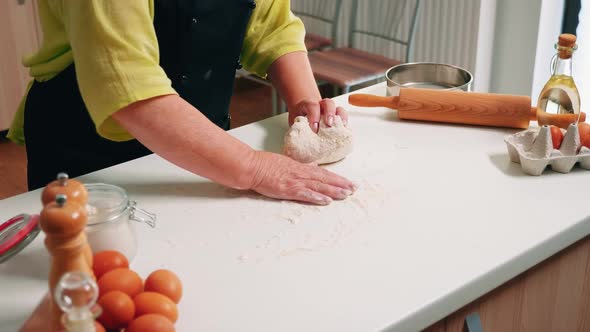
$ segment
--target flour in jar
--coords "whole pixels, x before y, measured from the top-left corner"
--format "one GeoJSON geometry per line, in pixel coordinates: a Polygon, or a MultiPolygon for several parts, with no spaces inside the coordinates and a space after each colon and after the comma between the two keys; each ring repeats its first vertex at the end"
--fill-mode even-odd
{"type": "Polygon", "coordinates": [[[135,257],[137,248],[137,242],[135,230],[135,224],[129,220],[128,208],[117,216],[109,215],[108,211],[103,210],[99,207],[92,205],[86,205],[88,216],[88,224],[86,228],[87,237],[91,248],[94,253],[107,250],[115,250],[121,252],[130,261],[135,257]]]}

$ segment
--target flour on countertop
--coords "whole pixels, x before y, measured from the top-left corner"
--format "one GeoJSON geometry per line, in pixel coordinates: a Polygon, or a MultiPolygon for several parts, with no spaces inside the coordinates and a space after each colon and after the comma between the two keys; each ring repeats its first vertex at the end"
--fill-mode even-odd
{"type": "MultiPolygon", "coordinates": [[[[277,205],[281,209],[272,215],[276,218],[273,222],[284,222],[283,231],[276,233],[241,253],[238,257],[246,256],[251,258],[248,263],[259,263],[269,260],[275,260],[284,257],[311,253],[333,248],[343,241],[355,236],[361,228],[369,225],[376,221],[371,212],[383,206],[388,200],[388,195],[382,186],[366,181],[361,181],[358,190],[353,195],[342,201],[335,201],[329,206],[321,207],[293,202],[284,201],[277,205]]],[[[368,244],[365,238],[362,243],[365,248],[368,244]]],[[[244,264],[244,259],[237,259],[244,264]]]]}

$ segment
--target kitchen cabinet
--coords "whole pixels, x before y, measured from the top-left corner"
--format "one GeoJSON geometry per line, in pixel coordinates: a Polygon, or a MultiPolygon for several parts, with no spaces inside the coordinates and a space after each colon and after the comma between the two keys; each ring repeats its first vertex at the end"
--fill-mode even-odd
{"type": "Polygon", "coordinates": [[[4,1],[0,1],[0,44],[2,47],[0,61],[0,131],[6,130],[10,125],[14,114],[24,93],[30,78],[28,71],[21,63],[23,56],[33,53],[39,46],[41,38],[40,27],[37,14],[37,8],[36,1],[26,0],[8,0],[4,1]]]}
{"type": "Polygon", "coordinates": [[[430,327],[424,330],[428,332],[463,332],[465,317],[472,313],[478,313],[484,332],[493,331],[590,331],[590,237],[586,237],[564,250],[462,308],[430,327]]]}

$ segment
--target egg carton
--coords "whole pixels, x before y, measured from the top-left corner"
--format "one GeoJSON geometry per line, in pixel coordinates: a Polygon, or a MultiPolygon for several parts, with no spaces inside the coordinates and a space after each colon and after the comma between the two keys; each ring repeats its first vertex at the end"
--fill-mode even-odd
{"type": "Polygon", "coordinates": [[[548,126],[536,127],[511,135],[505,136],[505,138],[511,162],[520,163],[524,172],[528,174],[537,176],[542,174],[546,167],[550,165],[553,171],[561,173],[569,173],[578,162],[582,169],[590,170],[590,149],[582,145],[580,141],[579,130],[577,124],[571,124],[566,131],[561,129],[564,134],[563,140],[559,149],[554,149],[550,129],[548,126]]]}

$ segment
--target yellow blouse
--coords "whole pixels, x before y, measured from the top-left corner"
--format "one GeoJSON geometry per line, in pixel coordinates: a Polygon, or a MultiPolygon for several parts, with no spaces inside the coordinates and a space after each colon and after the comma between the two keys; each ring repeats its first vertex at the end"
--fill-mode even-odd
{"type": "MultiPolygon", "coordinates": [[[[175,94],[170,81],[159,64],[159,53],[157,40],[153,24],[154,10],[153,0],[39,0],[38,9],[43,35],[43,41],[39,51],[23,60],[23,64],[30,69],[31,76],[38,81],[48,81],[75,61],[76,75],[82,97],[99,134],[108,139],[115,141],[129,140],[133,137],[110,117],[113,113],[134,102],[166,94],[175,94]]],[[[258,75],[264,77],[270,64],[280,56],[294,51],[305,51],[304,40],[304,28],[302,22],[290,12],[290,0],[257,0],[257,6],[250,19],[241,54],[241,61],[245,69],[258,75]]],[[[23,123],[25,95],[16,114],[8,135],[11,140],[20,144],[24,143],[23,123]]]]}

